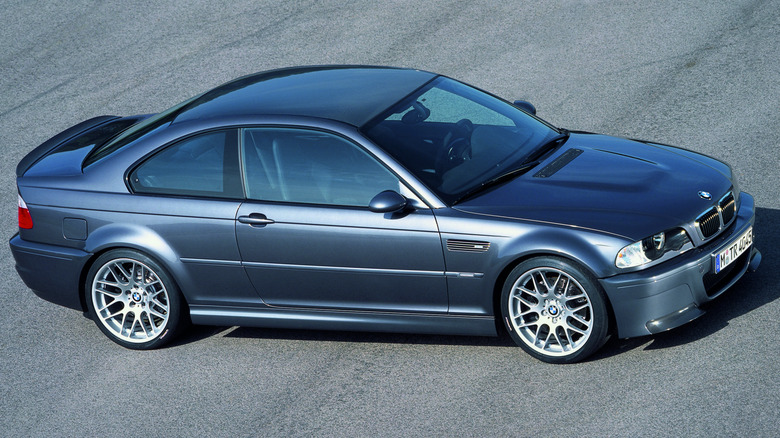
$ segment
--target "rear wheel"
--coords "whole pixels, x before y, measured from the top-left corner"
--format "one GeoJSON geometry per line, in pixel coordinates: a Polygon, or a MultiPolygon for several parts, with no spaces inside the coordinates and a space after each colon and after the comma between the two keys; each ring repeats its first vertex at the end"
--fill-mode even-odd
{"type": "Polygon", "coordinates": [[[137,349],[151,349],[159,347],[170,341],[182,326],[184,304],[179,290],[164,269],[152,259],[137,251],[124,249],[110,251],[100,256],[92,266],[87,276],[86,291],[86,298],[89,314],[103,333],[115,342],[128,348],[137,349]]]}
{"type": "Polygon", "coordinates": [[[585,359],[601,347],[606,339],[608,327],[608,317],[604,295],[598,283],[586,272],[567,260],[553,257],[539,257],[522,262],[511,272],[502,290],[501,303],[502,316],[512,339],[529,354],[543,361],[551,363],[572,363],[585,359]]]}

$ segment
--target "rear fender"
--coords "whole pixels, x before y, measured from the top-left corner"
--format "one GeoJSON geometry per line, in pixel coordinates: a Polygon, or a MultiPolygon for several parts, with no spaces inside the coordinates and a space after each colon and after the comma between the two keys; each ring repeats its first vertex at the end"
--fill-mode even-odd
{"type": "MultiPolygon", "coordinates": [[[[90,233],[85,243],[85,251],[97,255],[112,249],[125,248],[134,249],[147,255],[162,265],[173,277],[177,283],[179,279],[186,278],[178,262],[179,256],[161,236],[149,228],[134,224],[122,223],[118,224],[107,224],[90,233]]],[[[181,288],[185,290],[185,286],[180,284],[181,288]]],[[[86,266],[87,271],[90,266],[86,266]]]]}

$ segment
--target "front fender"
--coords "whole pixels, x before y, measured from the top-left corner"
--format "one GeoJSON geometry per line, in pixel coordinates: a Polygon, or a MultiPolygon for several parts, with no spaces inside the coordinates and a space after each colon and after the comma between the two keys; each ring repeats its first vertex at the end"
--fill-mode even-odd
{"type": "Polygon", "coordinates": [[[498,265],[503,269],[512,264],[514,260],[525,259],[538,255],[554,255],[569,259],[576,262],[589,272],[594,278],[603,278],[615,275],[616,271],[614,260],[619,249],[626,245],[624,240],[608,235],[574,228],[558,227],[532,227],[525,232],[507,240],[499,249],[497,256],[498,265]]]}
{"type": "Polygon", "coordinates": [[[489,218],[482,216],[483,220],[474,221],[476,215],[451,210],[437,212],[437,219],[441,232],[445,254],[450,302],[450,312],[462,314],[494,315],[494,303],[496,292],[500,291],[508,271],[522,260],[538,256],[558,256],[578,264],[596,279],[608,277],[616,274],[614,262],[617,251],[630,242],[618,236],[581,228],[504,218],[489,218]]]}

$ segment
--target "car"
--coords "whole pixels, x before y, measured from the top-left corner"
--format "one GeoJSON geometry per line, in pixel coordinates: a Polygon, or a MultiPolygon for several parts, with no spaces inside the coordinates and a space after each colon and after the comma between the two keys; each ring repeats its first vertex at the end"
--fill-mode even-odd
{"type": "Polygon", "coordinates": [[[446,76],[408,68],[330,65],[278,69],[238,78],[157,114],[94,117],[60,133],[26,154],[17,167],[19,232],[9,240],[18,273],[26,285],[44,300],[86,312],[109,339],[132,350],[162,347],[192,323],[206,325],[492,336],[505,334],[530,355],[549,363],[574,363],[589,357],[612,336],[627,338],[655,334],[684,324],[704,314],[703,307],[760,265],[761,253],[753,246],[754,198],[740,190],[731,167],[713,158],[674,146],[557,128],[537,117],[533,104],[523,101],[510,102],[446,76]]]}

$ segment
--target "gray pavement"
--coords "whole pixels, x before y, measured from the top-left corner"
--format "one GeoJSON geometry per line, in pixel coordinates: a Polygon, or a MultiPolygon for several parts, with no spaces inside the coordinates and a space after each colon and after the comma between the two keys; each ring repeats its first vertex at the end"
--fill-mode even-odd
{"type": "Polygon", "coordinates": [[[742,189],[755,195],[759,209],[755,235],[764,256],[762,267],[712,304],[704,317],[684,327],[655,337],[611,341],[591,362],[553,367],[531,359],[507,339],[198,327],[169,349],[147,352],[127,351],[110,342],[81,314],[37,299],[17,277],[7,244],[0,249],[0,435],[9,436],[429,436],[778,436],[780,393],[780,262],[780,149],[780,0],[630,2],[558,0],[543,2],[379,1],[377,2],[256,1],[196,2],[0,1],[0,206],[0,234],[9,237],[16,231],[14,168],[25,153],[61,130],[95,115],[152,113],[233,78],[256,71],[299,64],[362,63],[413,67],[444,73],[506,97],[532,100],[542,117],[559,126],[681,145],[728,161],[735,169],[742,189]]]}

